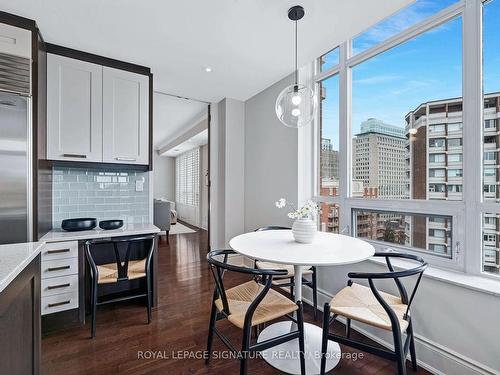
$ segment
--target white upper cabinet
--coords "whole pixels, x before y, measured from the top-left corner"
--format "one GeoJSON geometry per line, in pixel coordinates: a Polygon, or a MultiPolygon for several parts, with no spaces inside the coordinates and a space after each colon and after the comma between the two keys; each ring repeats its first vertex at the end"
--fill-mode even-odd
{"type": "Polygon", "coordinates": [[[149,76],[133,73],[103,66],[103,161],[107,163],[114,163],[137,164],[145,165],[149,163],[149,76]]]}
{"type": "Polygon", "coordinates": [[[102,162],[102,66],[52,54],[47,54],[47,159],[52,160],[60,160],[98,162],[102,162]]]}
{"type": "Polygon", "coordinates": [[[20,28],[5,24],[0,24],[0,53],[5,53],[7,54],[31,59],[31,39],[32,35],[30,30],[20,28]]]}

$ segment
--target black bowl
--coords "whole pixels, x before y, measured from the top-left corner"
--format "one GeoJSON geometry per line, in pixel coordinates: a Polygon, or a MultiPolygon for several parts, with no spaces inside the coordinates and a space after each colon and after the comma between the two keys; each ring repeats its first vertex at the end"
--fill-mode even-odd
{"type": "Polygon", "coordinates": [[[123,220],[117,219],[113,220],[108,220],[100,221],[99,223],[99,227],[104,230],[109,230],[118,229],[122,227],[123,225],[123,220]]]}
{"type": "Polygon", "coordinates": [[[63,230],[70,231],[77,231],[90,230],[95,228],[97,224],[97,219],[95,218],[76,218],[72,219],[66,219],[62,221],[61,227],[63,230]]]}

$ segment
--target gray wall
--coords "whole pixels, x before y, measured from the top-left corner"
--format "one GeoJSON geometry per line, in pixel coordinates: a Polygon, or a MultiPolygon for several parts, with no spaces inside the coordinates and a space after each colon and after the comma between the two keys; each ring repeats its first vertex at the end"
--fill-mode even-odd
{"type": "Polygon", "coordinates": [[[274,202],[283,197],[292,204],[297,205],[298,189],[298,164],[297,155],[298,135],[297,130],[285,127],[277,118],[275,112],[275,100],[283,88],[293,83],[293,76],[291,75],[280,81],[246,101],[245,106],[245,230],[250,231],[265,225],[292,225],[287,216],[288,208],[282,209],[275,208],[274,202]]]}
{"type": "Polygon", "coordinates": [[[149,176],[147,172],[98,170],[94,169],[55,167],[53,171],[53,228],[60,228],[62,219],[82,217],[94,217],[99,220],[108,219],[122,219],[127,223],[149,223],[149,176]],[[135,182],[140,179],[144,179],[143,191],[135,192],[135,182]]]}
{"type": "Polygon", "coordinates": [[[163,156],[160,156],[155,150],[154,154],[153,185],[153,194],[154,198],[164,198],[175,202],[175,158],[163,156]]]}

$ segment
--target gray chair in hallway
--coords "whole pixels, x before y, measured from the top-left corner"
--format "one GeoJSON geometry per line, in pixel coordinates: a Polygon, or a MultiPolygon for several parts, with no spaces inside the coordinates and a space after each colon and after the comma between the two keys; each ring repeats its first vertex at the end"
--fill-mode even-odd
{"type": "MultiPolygon", "coordinates": [[[[167,243],[169,243],[169,233],[171,225],[171,203],[168,201],[164,201],[156,199],[154,201],[154,225],[158,227],[161,231],[165,231],[166,235],[167,243]]],[[[158,237],[161,238],[161,236],[158,237]]]]}

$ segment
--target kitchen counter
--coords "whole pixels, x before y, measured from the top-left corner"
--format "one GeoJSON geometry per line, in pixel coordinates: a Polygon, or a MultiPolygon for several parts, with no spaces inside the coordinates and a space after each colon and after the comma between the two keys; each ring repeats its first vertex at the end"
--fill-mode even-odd
{"type": "Polygon", "coordinates": [[[30,243],[23,243],[0,245],[0,292],[2,292],[40,253],[44,245],[44,242],[34,242],[30,243]]]}
{"type": "Polygon", "coordinates": [[[61,229],[55,229],[50,231],[39,240],[45,242],[74,241],[91,239],[106,238],[122,236],[126,236],[146,234],[155,234],[160,232],[160,229],[152,224],[129,224],[119,229],[113,230],[103,230],[98,227],[91,230],[71,232],[65,231],[61,229]]]}

